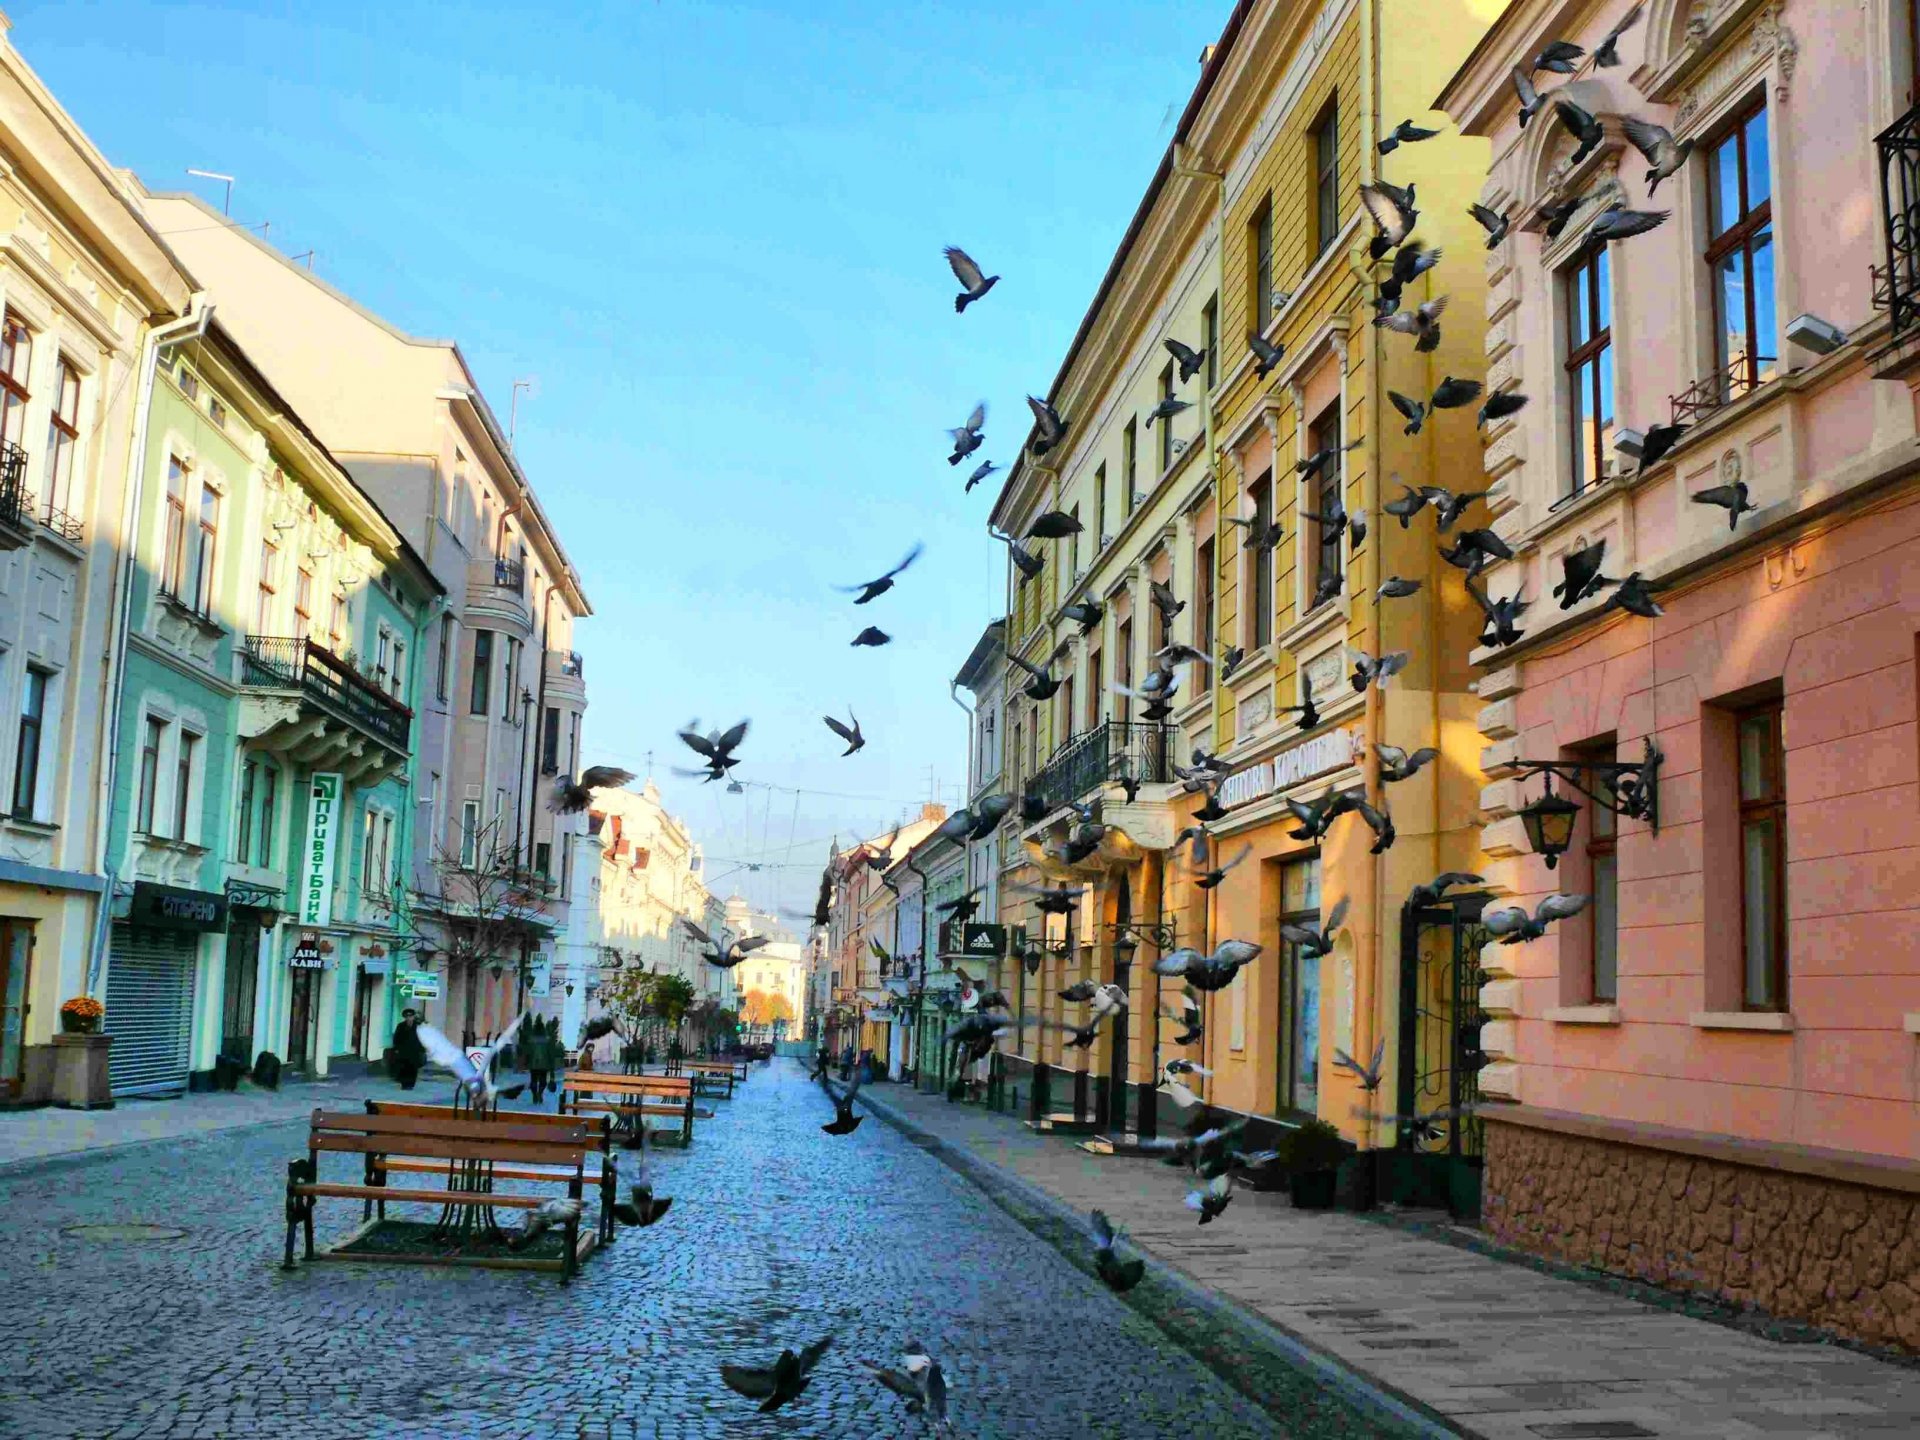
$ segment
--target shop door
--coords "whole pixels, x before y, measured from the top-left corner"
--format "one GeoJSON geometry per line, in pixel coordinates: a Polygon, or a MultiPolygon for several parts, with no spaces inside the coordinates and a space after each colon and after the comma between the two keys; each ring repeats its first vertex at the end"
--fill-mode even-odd
{"type": "Polygon", "coordinates": [[[356,971],[352,1018],[352,1032],[351,1051],[356,1055],[367,1056],[368,1032],[375,1006],[374,1002],[379,992],[380,978],[363,970],[356,971]]]}
{"type": "Polygon", "coordinates": [[[285,1060],[287,1068],[304,1071],[309,1070],[313,1059],[319,1000],[319,984],[323,971],[302,968],[291,971],[288,1039],[285,1060]]]}
{"type": "Polygon", "coordinates": [[[24,1056],[24,1025],[29,969],[33,945],[33,922],[20,919],[0,919],[0,1097],[17,1093],[22,1083],[24,1056]]]}
{"type": "Polygon", "coordinates": [[[1478,1074],[1486,1059],[1479,1045],[1484,1018],[1479,991],[1486,978],[1479,952],[1491,937],[1479,921],[1488,897],[1484,894],[1457,894],[1428,907],[1406,906],[1402,914],[1400,1047],[1396,1112],[1421,1119],[1418,1126],[1400,1124],[1385,1198],[1409,1206],[1444,1207],[1457,1219],[1478,1219],[1482,1179],[1484,1122],[1474,1112],[1480,1100],[1478,1074]]]}
{"type": "Polygon", "coordinates": [[[116,927],[110,958],[105,1000],[105,1030],[112,1038],[109,1054],[109,1078],[114,1096],[185,1091],[189,1068],[196,937],[116,927]]]}
{"type": "Polygon", "coordinates": [[[231,916],[226,946],[221,1053],[231,1056],[245,1066],[251,1066],[255,1056],[253,1031],[257,988],[261,928],[257,920],[236,909],[231,916]]]}

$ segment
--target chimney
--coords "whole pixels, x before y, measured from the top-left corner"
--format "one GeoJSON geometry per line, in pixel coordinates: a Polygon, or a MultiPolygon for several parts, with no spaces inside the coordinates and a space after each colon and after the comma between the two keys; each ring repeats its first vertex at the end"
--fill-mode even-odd
{"type": "Polygon", "coordinates": [[[923,804],[920,817],[922,821],[937,824],[943,821],[947,815],[947,810],[944,805],[936,802],[928,802],[923,804]]]}
{"type": "Polygon", "coordinates": [[[1203,70],[1211,60],[1215,52],[1216,47],[1214,43],[1208,43],[1200,53],[1199,62],[1203,70]]]}

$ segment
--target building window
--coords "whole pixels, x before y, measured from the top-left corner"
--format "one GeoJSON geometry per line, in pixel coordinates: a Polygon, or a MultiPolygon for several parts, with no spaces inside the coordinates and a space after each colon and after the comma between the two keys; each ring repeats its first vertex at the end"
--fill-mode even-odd
{"type": "MultiPolygon", "coordinates": [[[[1069,584],[1077,580],[1081,572],[1081,568],[1078,554],[1081,531],[1077,529],[1069,538],[1071,573],[1069,584]]],[[[1080,506],[1076,503],[1069,509],[1070,518],[1078,525],[1080,518],[1080,506]]]]}
{"type": "Polygon", "coordinates": [[[220,494],[210,486],[203,484],[200,489],[192,600],[193,608],[202,616],[210,614],[216,560],[220,494]]]}
{"type": "Polygon", "coordinates": [[[474,634],[470,702],[470,714],[485,715],[489,712],[491,687],[491,671],[493,651],[493,632],[483,629],[475,629],[474,634]]]}
{"type": "Polygon", "coordinates": [[[1263,335],[1273,318],[1273,222],[1271,196],[1262,200],[1250,225],[1251,270],[1253,290],[1251,309],[1255,320],[1255,330],[1263,335]]]}
{"type": "Polygon", "coordinates": [[[1088,668],[1087,707],[1085,721],[1087,728],[1091,729],[1103,722],[1102,708],[1104,699],[1103,655],[1101,649],[1095,648],[1089,654],[1088,668]]]}
{"type": "Polygon", "coordinates": [[[517,638],[508,635],[506,639],[505,660],[503,671],[503,699],[502,718],[511,721],[513,717],[519,657],[520,643],[517,638]]]}
{"type": "Polygon", "coordinates": [[[1103,463],[1096,467],[1093,479],[1095,498],[1095,532],[1094,553],[1096,560],[1106,544],[1107,486],[1107,476],[1106,467],[1103,463]]]}
{"type": "Polygon", "coordinates": [[[243,762],[236,817],[234,857],[237,863],[244,865],[251,864],[254,838],[253,825],[259,764],[254,760],[248,759],[243,762]]]}
{"type": "Polygon", "coordinates": [[[199,392],[199,382],[197,376],[182,363],[177,374],[177,380],[182,393],[190,400],[197,399],[199,392]]]}
{"type": "Polygon", "coordinates": [[[1784,875],[1785,788],[1781,701],[1773,700],[1736,715],[1741,838],[1743,1001],[1748,1010],[1784,1010],[1788,1005],[1784,875]]]}
{"type": "Polygon", "coordinates": [[[1613,437],[1613,363],[1610,327],[1610,247],[1602,244],[1575,262],[1566,275],[1566,302],[1568,318],[1568,353],[1565,364],[1570,379],[1573,462],[1567,495],[1575,494],[1602,480],[1613,437]]]}
{"type": "Polygon", "coordinates": [[[146,722],[141,758],[137,797],[136,828],[141,834],[154,835],[157,786],[161,749],[166,728],[165,721],[150,716],[146,722]]]}
{"type": "Polygon", "coordinates": [[[261,546],[255,624],[255,633],[263,635],[271,634],[277,579],[278,548],[271,541],[263,541],[261,546]]]}
{"type": "Polygon", "coordinates": [[[1722,400],[1730,400],[1775,377],[1777,340],[1771,219],[1768,121],[1764,99],[1736,119],[1708,152],[1709,234],[1705,257],[1712,278],[1716,353],[1722,400]]]}
{"type": "Polygon", "coordinates": [[[262,765],[258,841],[255,853],[258,865],[270,867],[274,862],[274,844],[276,836],[278,785],[278,768],[270,763],[262,765]]]}
{"type": "Polygon", "coordinates": [[[213,396],[209,396],[207,413],[210,420],[214,426],[224,429],[227,421],[228,412],[221,400],[213,396]]]}
{"type": "Polygon", "coordinates": [[[177,597],[181,595],[185,562],[186,539],[185,532],[185,503],[187,471],[179,457],[169,456],[165,503],[166,507],[160,586],[167,594],[177,597]]]}
{"type": "Polygon", "coordinates": [[[569,743],[565,763],[569,769],[575,768],[578,762],[581,715],[574,711],[569,718],[569,743]]]}
{"type": "MultiPolygon", "coordinates": [[[[1287,943],[1282,983],[1282,1022],[1279,1028],[1280,1047],[1276,1109],[1317,1113],[1319,1037],[1320,959],[1301,954],[1301,947],[1287,943]]],[[[1321,899],[1321,870],[1319,856],[1284,863],[1281,867],[1281,913],[1278,924],[1318,924],[1321,899]]]]}
{"type": "Polygon", "coordinates": [[[436,692],[438,700],[445,701],[449,698],[451,677],[455,619],[450,613],[442,616],[439,628],[438,650],[436,669],[436,692]]]}
{"type": "Polygon", "coordinates": [[[543,774],[555,774],[558,770],[559,728],[560,713],[557,707],[547,706],[543,714],[541,744],[541,769],[543,774]]]}
{"type": "Polygon", "coordinates": [[[57,365],[55,401],[50,415],[48,445],[44,481],[44,500],[50,519],[55,511],[63,514],[72,508],[71,490],[78,436],[80,385],[79,375],[67,357],[60,355],[57,365]]]}
{"type": "Polygon", "coordinates": [[[15,761],[12,812],[17,819],[32,819],[35,812],[49,678],[49,673],[31,666],[26,669],[15,761]]]}
{"type": "Polygon", "coordinates": [[[1064,679],[1060,690],[1059,723],[1054,739],[1055,749],[1072,738],[1076,719],[1076,689],[1074,677],[1070,675],[1064,679]]]}
{"type": "MultiPolygon", "coordinates": [[[[1215,538],[1208,535],[1200,541],[1195,550],[1194,607],[1194,624],[1193,645],[1200,650],[1211,653],[1215,614],[1215,576],[1214,572],[1215,538]]],[[[1212,665],[1201,664],[1194,667],[1197,690],[1205,691],[1211,686],[1212,665]]]]}
{"type": "MultiPolygon", "coordinates": [[[[1325,516],[1343,507],[1343,469],[1340,453],[1342,442],[1342,418],[1338,403],[1334,401],[1308,427],[1308,454],[1332,452],[1331,458],[1316,470],[1310,480],[1309,502],[1313,512],[1325,516]]],[[[1318,540],[1312,551],[1312,570],[1310,581],[1316,594],[1329,578],[1343,575],[1342,546],[1343,527],[1326,524],[1315,524],[1318,540]]]]}
{"type": "Polygon", "coordinates": [[[1336,240],[1340,226],[1338,199],[1338,94],[1328,100],[1312,130],[1316,183],[1316,214],[1315,253],[1321,254],[1336,240]]]}
{"type": "MultiPolygon", "coordinates": [[[[1130,617],[1118,625],[1116,632],[1115,663],[1114,672],[1116,686],[1131,690],[1133,683],[1133,623],[1130,617]]],[[[1115,707],[1117,718],[1124,722],[1131,718],[1131,696],[1116,693],[1115,707]]]]}
{"type": "Polygon", "coordinates": [[[330,612],[329,627],[331,647],[336,655],[345,656],[349,647],[349,616],[348,601],[343,587],[337,581],[330,598],[330,612]]]}
{"type": "Polygon", "coordinates": [[[478,860],[480,817],[480,805],[477,800],[463,801],[461,812],[459,862],[462,869],[472,870],[477,868],[478,860]]]}
{"type": "MultiPolygon", "coordinates": [[[[1617,816],[1606,806],[1595,802],[1586,806],[1587,891],[1593,899],[1586,912],[1592,980],[1591,997],[1595,1003],[1614,1003],[1618,997],[1617,816]]],[[[1589,748],[1581,758],[1601,763],[1614,763],[1617,753],[1615,743],[1610,741],[1589,748]]]]}
{"type": "Polygon", "coordinates": [[[189,840],[189,827],[196,758],[201,737],[182,729],[180,733],[176,769],[176,790],[174,798],[174,838],[183,841],[189,840]]]}
{"type": "Polygon", "coordinates": [[[21,446],[25,438],[26,412],[30,399],[28,387],[32,342],[31,333],[17,315],[8,310],[0,322],[0,439],[21,446]]]}
{"type": "MultiPolygon", "coordinates": [[[[1172,419],[1168,416],[1162,416],[1159,425],[1158,446],[1160,471],[1164,473],[1171,465],[1174,457],[1172,419]]],[[[1159,394],[1162,400],[1171,400],[1175,393],[1173,364],[1169,363],[1160,373],[1159,394]]]]}
{"type": "Polygon", "coordinates": [[[402,698],[405,688],[405,660],[406,648],[404,643],[396,637],[392,641],[388,679],[388,690],[396,698],[402,698]]]}
{"type": "Polygon", "coordinates": [[[1202,336],[1205,349],[1203,376],[1205,385],[1210,392],[1218,383],[1219,319],[1217,294],[1209,298],[1202,310],[1202,336]]]}
{"type": "Polygon", "coordinates": [[[1137,420],[1129,418],[1123,430],[1122,438],[1123,456],[1122,473],[1123,497],[1123,516],[1131,516],[1135,507],[1138,488],[1137,473],[1137,420]]]}
{"type": "MultiPolygon", "coordinates": [[[[543,841],[535,844],[535,869],[541,876],[552,879],[551,855],[552,849],[551,843],[543,841]]],[[[636,856],[636,867],[642,862],[636,856]]]]}
{"type": "Polygon", "coordinates": [[[367,810],[364,815],[364,826],[361,886],[363,893],[372,893],[376,891],[376,847],[378,823],[378,815],[374,810],[367,810]]]}
{"type": "MultiPolygon", "coordinates": [[[[1247,569],[1251,594],[1248,606],[1245,644],[1251,649],[1258,649],[1270,643],[1273,634],[1274,576],[1274,556],[1276,547],[1259,544],[1252,549],[1247,569]]],[[[1262,535],[1270,527],[1273,517],[1273,494],[1272,477],[1270,471],[1249,487],[1248,498],[1252,512],[1251,534],[1262,535]]]]}
{"type": "Polygon", "coordinates": [[[303,565],[297,572],[294,603],[296,636],[303,641],[309,638],[312,630],[312,607],[313,573],[303,565]]]}

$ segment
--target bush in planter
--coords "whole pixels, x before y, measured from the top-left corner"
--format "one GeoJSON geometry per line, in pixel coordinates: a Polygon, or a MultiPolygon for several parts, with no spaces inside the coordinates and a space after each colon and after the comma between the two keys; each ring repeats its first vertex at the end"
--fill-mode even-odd
{"type": "Polygon", "coordinates": [[[1318,1118],[1307,1121],[1294,1132],[1281,1147],[1294,1205],[1298,1208],[1329,1208],[1333,1202],[1338,1167],[1351,1148],[1331,1123],[1318,1118]]]}

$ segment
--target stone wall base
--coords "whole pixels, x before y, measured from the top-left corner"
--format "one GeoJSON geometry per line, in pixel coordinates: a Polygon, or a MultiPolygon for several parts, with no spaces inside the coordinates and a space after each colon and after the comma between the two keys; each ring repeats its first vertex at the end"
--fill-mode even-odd
{"type": "Polygon", "coordinates": [[[1808,1322],[1858,1340],[1920,1354],[1920,1198],[1913,1194],[1525,1126],[1487,1124],[1483,1225],[1500,1242],[1565,1263],[1594,1267],[1675,1290],[1703,1292],[1786,1319],[1808,1322]]]}

